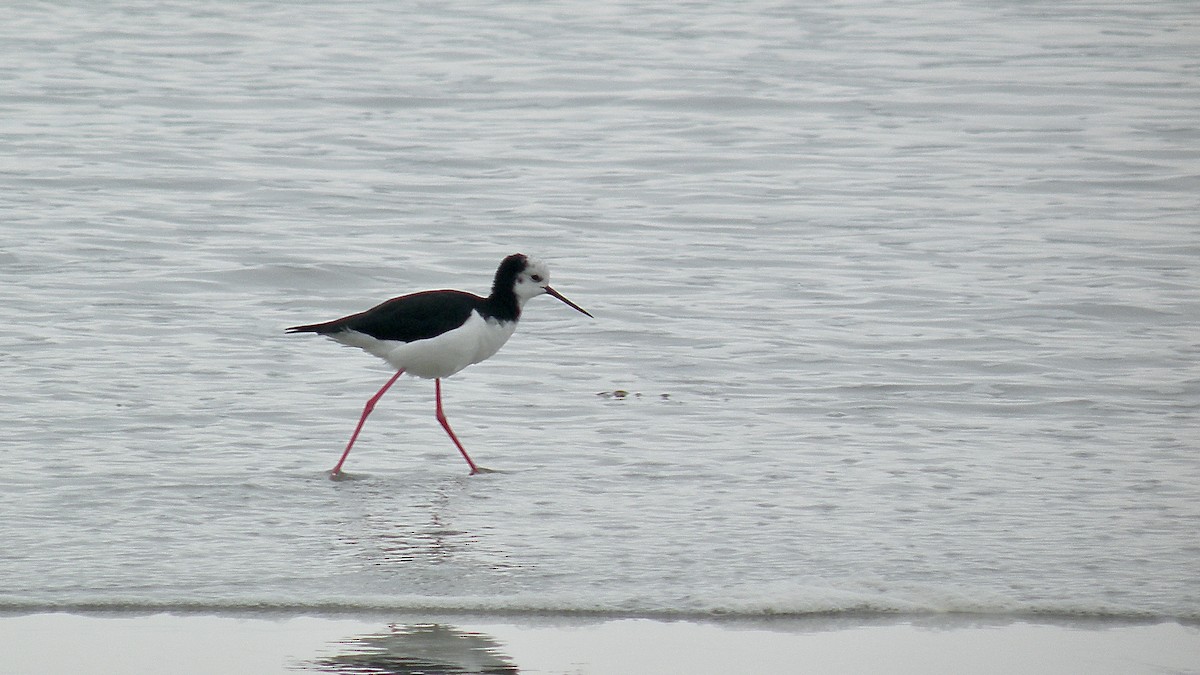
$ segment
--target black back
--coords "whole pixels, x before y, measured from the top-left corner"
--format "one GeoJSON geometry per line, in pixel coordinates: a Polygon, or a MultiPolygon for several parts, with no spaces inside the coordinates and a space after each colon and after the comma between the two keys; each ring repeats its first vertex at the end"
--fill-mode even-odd
{"type": "Polygon", "coordinates": [[[288,328],[289,333],[306,332],[329,334],[351,329],[378,339],[406,342],[431,338],[462,325],[476,309],[487,301],[473,294],[452,290],[438,290],[421,292],[391,299],[365,311],[324,323],[288,328]]]}
{"type": "Polygon", "coordinates": [[[518,275],[526,268],[527,256],[515,254],[505,258],[497,269],[491,295],[485,299],[470,293],[453,290],[425,291],[390,299],[368,310],[328,322],[287,328],[288,333],[312,332],[325,335],[350,330],[366,334],[377,339],[407,342],[431,338],[461,326],[475,310],[486,319],[495,319],[503,322],[516,321],[520,318],[520,308],[513,290],[518,275]]]}

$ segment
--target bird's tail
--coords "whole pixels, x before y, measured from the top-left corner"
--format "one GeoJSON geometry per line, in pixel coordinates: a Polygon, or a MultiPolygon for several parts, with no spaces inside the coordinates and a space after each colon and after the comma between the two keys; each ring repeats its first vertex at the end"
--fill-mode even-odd
{"type": "Polygon", "coordinates": [[[327,334],[337,332],[345,327],[339,321],[333,321],[309,325],[297,326],[286,328],[286,333],[292,334],[299,333],[308,333],[327,334]]]}

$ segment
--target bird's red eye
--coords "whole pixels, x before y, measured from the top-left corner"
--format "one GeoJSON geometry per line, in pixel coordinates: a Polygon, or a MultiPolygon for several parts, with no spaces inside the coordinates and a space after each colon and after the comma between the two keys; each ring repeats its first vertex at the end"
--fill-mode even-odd
{"type": "Polygon", "coordinates": [[[541,282],[543,279],[541,275],[533,274],[535,275],[531,275],[531,279],[536,282],[541,282]]]}

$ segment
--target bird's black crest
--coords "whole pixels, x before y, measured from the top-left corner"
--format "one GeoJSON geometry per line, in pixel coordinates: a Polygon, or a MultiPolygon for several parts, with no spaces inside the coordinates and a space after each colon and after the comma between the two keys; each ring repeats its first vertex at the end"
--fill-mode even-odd
{"type": "Polygon", "coordinates": [[[497,270],[492,289],[493,296],[510,292],[514,285],[517,277],[525,268],[529,258],[525,254],[515,253],[504,258],[497,270]]]}

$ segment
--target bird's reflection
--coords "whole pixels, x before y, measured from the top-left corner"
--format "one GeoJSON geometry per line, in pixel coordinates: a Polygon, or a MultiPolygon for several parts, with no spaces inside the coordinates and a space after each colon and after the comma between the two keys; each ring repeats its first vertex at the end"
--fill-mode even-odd
{"type": "Polygon", "coordinates": [[[454,526],[457,514],[455,506],[467,489],[465,478],[458,478],[429,490],[428,485],[419,489],[429,492],[415,502],[400,502],[396,496],[412,490],[409,486],[386,483],[361,487],[365,492],[364,507],[360,514],[347,522],[335,535],[339,542],[372,567],[401,570],[410,581],[438,567],[459,564],[502,572],[521,566],[514,561],[507,550],[484,544],[480,532],[461,529],[454,526]]]}
{"type": "Polygon", "coordinates": [[[337,653],[303,664],[306,670],[343,675],[436,675],[462,674],[503,675],[519,673],[518,669],[493,638],[482,634],[462,631],[452,626],[437,624],[393,625],[388,631],[351,638],[335,644],[331,649],[337,653]]]}
{"type": "Polygon", "coordinates": [[[388,507],[381,510],[364,512],[356,521],[358,533],[339,533],[339,539],[344,543],[352,546],[373,565],[409,564],[414,563],[436,564],[448,562],[458,554],[465,552],[477,541],[477,537],[467,532],[454,529],[446,524],[443,514],[448,508],[452,496],[462,492],[459,485],[444,485],[432,490],[426,501],[408,505],[407,509],[396,509],[394,503],[385,499],[378,501],[388,507]]]}

